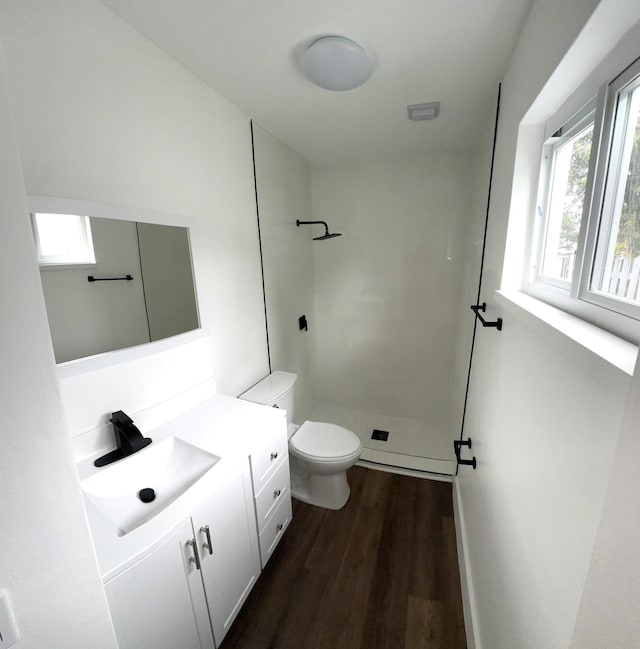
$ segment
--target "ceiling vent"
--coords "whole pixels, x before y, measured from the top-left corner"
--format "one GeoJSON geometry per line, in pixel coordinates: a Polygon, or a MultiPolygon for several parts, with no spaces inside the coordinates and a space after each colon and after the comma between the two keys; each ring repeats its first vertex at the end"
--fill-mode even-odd
{"type": "Polygon", "coordinates": [[[422,121],[434,119],[439,115],[440,109],[440,102],[429,102],[431,103],[426,103],[411,105],[407,106],[408,116],[411,121],[422,121]]]}

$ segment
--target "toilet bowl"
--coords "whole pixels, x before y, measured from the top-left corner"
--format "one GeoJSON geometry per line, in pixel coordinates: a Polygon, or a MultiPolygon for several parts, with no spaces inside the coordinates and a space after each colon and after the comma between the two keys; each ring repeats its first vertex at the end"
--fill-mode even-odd
{"type": "Polygon", "coordinates": [[[292,421],[296,374],[276,371],[242,394],[240,398],[270,406],[286,409],[289,441],[289,454],[292,496],[306,503],[330,509],[341,509],[349,499],[350,491],[345,471],[355,464],[359,458],[362,450],[360,439],[351,431],[333,424],[322,422],[307,421],[298,427],[292,421]]]}
{"type": "Polygon", "coordinates": [[[304,502],[331,509],[341,509],[349,499],[350,491],[345,471],[355,464],[360,456],[362,448],[359,438],[352,432],[344,428],[328,423],[307,421],[301,425],[289,440],[290,464],[293,496],[304,502]]]}

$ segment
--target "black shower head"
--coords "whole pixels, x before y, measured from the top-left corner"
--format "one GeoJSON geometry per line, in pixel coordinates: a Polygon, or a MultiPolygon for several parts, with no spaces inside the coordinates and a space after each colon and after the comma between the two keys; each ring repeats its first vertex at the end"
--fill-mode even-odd
{"type": "Polygon", "coordinates": [[[313,238],[313,240],[323,240],[332,238],[342,236],[341,233],[329,233],[328,226],[325,221],[305,221],[297,220],[296,224],[298,228],[300,225],[309,224],[320,224],[324,225],[325,229],[325,234],[321,236],[313,238]]]}
{"type": "Polygon", "coordinates": [[[328,230],[326,234],[319,237],[312,238],[314,239],[312,240],[323,240],[341,236],[343,235],[340,233],[328,233],[328,230]]]}

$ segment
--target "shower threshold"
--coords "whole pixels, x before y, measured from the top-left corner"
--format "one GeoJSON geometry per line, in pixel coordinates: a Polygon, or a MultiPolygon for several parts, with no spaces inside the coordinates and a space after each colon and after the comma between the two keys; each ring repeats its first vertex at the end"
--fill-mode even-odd
{"type": "Polygon", "coordinates": [[[411,472],[420,472],[450,478],[455,472],[455,461],[453,460],[422,457],[363,447],[359,463],[365,466],[371,464],[377,465],[381,468],[385,467],[397,469],[399,473],[406,469],[411,472]]]}

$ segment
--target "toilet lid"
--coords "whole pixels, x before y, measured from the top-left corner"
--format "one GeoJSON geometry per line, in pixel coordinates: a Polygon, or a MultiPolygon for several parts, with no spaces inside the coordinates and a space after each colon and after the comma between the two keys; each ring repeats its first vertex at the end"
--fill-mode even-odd
{"type": "Polygon", "coordinates": [[[323,459],[333,459],[349,456],[361,450],[361,444],[359,438],[352,432],[339,426],[327,423],[307,421],[301,425],[290,441],[291,446],[302,454],[323,459]]]}

